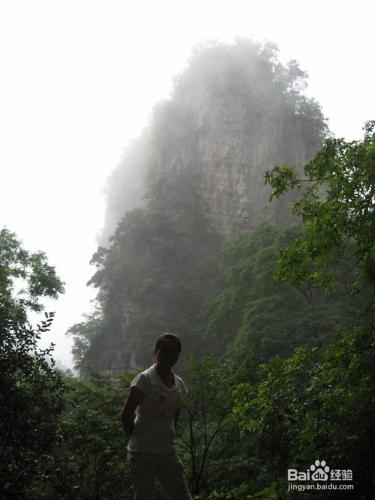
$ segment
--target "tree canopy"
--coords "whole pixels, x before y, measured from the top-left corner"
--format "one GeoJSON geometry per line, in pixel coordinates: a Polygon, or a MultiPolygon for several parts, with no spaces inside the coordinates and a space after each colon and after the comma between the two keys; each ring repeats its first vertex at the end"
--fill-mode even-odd
{"type": "Polygon", "coordinates": [[[63,384],[60,374],[53,368],[54,362],[49,356],[53,348],[39,349],[38,342],[41,335],[50,329],[54,313],[45,313],[45,318],[35,328],[28,322],[29,311],[39,312],[43,310],[42,297],[56,297],[63,292],[63,284],[57,276],[53,267],[49,265],[45,254],[41,252],[31,253],[23,249],[15,234],[4,228],[0,232],[0,426],[1,443],[0,456],[0,497],[5,498],[18,498],[24,496],[26,489],[35,478],[44,478],[46,464],[50,458],[52,443],[57,440],[58,417],[62,409],[62,396],[63,384]]]}

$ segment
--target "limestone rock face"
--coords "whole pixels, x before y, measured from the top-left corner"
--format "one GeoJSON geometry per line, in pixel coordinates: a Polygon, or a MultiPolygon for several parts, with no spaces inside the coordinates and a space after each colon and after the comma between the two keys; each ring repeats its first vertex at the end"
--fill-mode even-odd
{"type": "Polygon", "coordinates": [[[256,119],[239,96],[222,97],[205,113],[201,113],[199,120],[202,124],[199,129],[197,149],[197,167],[200,179],[198,189],[201,205],[216,231],[228,242],[261,222],[288,223],[288,203],[269,202],[270,189],[265,186],[265,171],[280,163],[285,162],[300,166],[309,159],[310,152],[304,147],[302,150],[291,144],[287,155],[283,150],[282,124],[276,124],[277,114],[275,109],[274,115],[256,119]]]}
{"type": "Polygon", "coordinates": [[[292,221],[289,214],[290,202],[297,197],[297,193],[290,193],[279,200],[269,201],[270,189],[265,183],[265,171],[283,162],[300,168],[309,161],[321,145],[320,137],[303,137],[301,131],[303,119],[269,101],[266,114],[254,106],[253,102],[242,95],[230,95],[224,94],[214,99],[210,96],[201,97],[202,103],[192,102],[188,104],[183,114],[169,110],[173,125],[168,132],[168,141],[151,168],[154,174],[173,189],[178,185],[178,179],[189,179],[190,185],[196,196],[200,211],[205,214],[213,229],[228,242],[262,222],[268,221],[278,225],[288,224],[292,221]],[[183,130],[184,126],[179,120],[190,123],[190,128],[183,130]]]}
{"type": "Polygon", "coordinates": [[[283,162],[301,168],[321,146],[325,130],[324,120],[317,103],[302,96],[295,88],[305,76],[295,64],[288,69],[273,61],[269,54],[265,56],[258,45],[240,44],[227,50],[208,51],[193,61],[177,83],[172,98],[155,108],[152,122],[142,141],[138,141],[137,152],[131,151],[120,166],[109,196],[107,219],[112,230],[125,211],[140,205],[145,193],[157,182],[164,184],[169,197],[173,197],[173,190],[180,203],[189,203],[188,197],[193,192],[199,210],[206,215],[214,230],[228,242],[263,221],[281,224],[290,223],[289,204],[297,193],[269,202],[270,189],[265,184],[265,171],[283,162]]]}

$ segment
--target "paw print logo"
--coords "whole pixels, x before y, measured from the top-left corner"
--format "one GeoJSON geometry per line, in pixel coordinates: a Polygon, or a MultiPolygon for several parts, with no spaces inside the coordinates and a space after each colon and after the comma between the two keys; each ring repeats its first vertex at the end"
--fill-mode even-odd
{"type": "Polygon", "coordinates": [[[327,481],[329,476],[328,477],[328,473],[330,469],[328,465],[327,466],[325,460],[319,461],[321,460],[316,460],[315,463],[310,466],[310,470],[312,473],[312,477],[311,475],[312,480],[319,481],[327,481]]]}

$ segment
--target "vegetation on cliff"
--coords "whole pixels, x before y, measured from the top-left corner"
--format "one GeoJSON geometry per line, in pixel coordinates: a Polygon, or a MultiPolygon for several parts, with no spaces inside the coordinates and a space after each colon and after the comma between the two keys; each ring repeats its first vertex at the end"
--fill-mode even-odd
{"type": "Polygon", "coordinates": [[[327,130],[318,103],[302,94],[307,78],[294,60],[285,66],[278,61],[276,46],[259,44],[246,40],[239,40],[234,45],[212,44],[195,51],[189,65],[176,81],[172,97],[155,108],[150,127],[131,150],[111,179],[108,194],[108,224],[118,223],[107,246],[100,247],[92,259],[98,270],[89,283],[98,288],[98,306],[95,316],[69,330],[76,340],[75,354],[78,365],[103,370],[119,370],[143,366],[150,362],[152,339],[163,330],[172,330],[181,335],[187,352],[205,354],[214,352],[211,341],[204,336],[208,319],[206,304],[220,292],[224,277],[218,266],[220,252],[224,244],[264,221],[285,225],[289,220],[289,203],[295,195],[285,197],[279,202],[270,205],[268,199],[270,192],[264,184],[265,169],[286,161],[300,168],[320,147],[327,130]],[[140,206],[141,193],[143,197],[142,206],[131,208],[130,199],[140,206]]]}

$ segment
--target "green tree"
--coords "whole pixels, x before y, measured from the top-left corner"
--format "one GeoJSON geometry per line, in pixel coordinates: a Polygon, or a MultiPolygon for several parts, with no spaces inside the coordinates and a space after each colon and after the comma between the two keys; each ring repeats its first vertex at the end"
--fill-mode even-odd
{"type": "Polygon", "coordinates": [[[362,297],[353,298],[349,290],[355,279],[353,251],[348,249],[341,259],[334,262],[331,267],[335,288],[333,292],[329,295],[313,283],[289,283],[276,279],[279,254],[304,233],[300,227],[280,228],[265,224],[243,236],[225,248],[222,254],[222,266],[227,279],[225,289],[209,304],[209,318],[207,334],[213,341],[217,339],[217,353],[227,352],[238,360],[252,358],[255,364],[266,361],[276,354],[286,357],[291,354],[296,346],[319,346],[325,343],[330,334],[344,326],[353,327],[361,321],[357,310],[366,302],[362,297]]]}
{"type": "Polygon", "coordinates": [[[14,234],[5,228],[0,231],[0,381],[0,433],[1,437],[0,458],[0,497],[5,498],[18,498],[23,496],[27,488],[35,481],[44,481],[45,464],[51,461],[51,447],[57,439],[57,420],[62,408],[62,378],[54,368],[54,362],[50,356],[52,347],[43,350],[38,347],[38,341],[43,333],[50,329],[54,313],[45,313],[45,319],[34,329],[28,321],[29,311],[39,312],[43,310],[41,299],[45,297],[57,298],[58,294],[63,292],[63,284],[56,275],[53,267],[48,264],[46,256],[42,252],[30,253],[24,250],[14,234]]]}
{"type": "Polygon", "coordinates": [[[99,336],[103,326],[102,315],[98,308],[92,313],[84,316],[84,321],[76,324],[69,328],[65,335],[73,335],[74,341],[72,352],[75,368],[79,373],[81,378],[89,377],[91,373],[88,356],[88,352],[90,349],[91,344],[95,338],[99,336]]]}
{"type": "Polygon", "coordinates": [[[72,379],[67,381],[65,396],[65,409],[60,422],[61,443],[55,454],[58,473],[54,473],[50,480],[51,488],[54,493],[53,497],[58,499],[71,498],[82,500],[92,500],[131,499],[131,483],[128,472],[126,457],[126,439],[122,428],[120,414],[133,374],[126,373],[116,376],[102,375],[91,373],[90,378],[85,380],[72,379]]]}
{"type": "MultiPolygon", "coordinates": [[[[241,383],[235,393],[234,414],[241,428],[243,437],[248,440],[253,453],[257,456],[259,467],[257,476],[261,475],[264,487],[275,482],[280,496],[287,495],[287,468],[305,470],[317,459],[325,459],[332,469],[352,470],[355,489],[352,493],[346,492],[347,498],[373,498],[375,471],[372,457],[375,451],[375,436],[374,432],[375,416],[373,401],[375,397],[374,343],[369,337],[369,333],[360,328],[351,332],[345,331],[336,334],[326,347],[319,349],[298,348],[292,356],[283,361],[279,356],[260,366],[259,383],[241,383]]],[[[326,492],[320,496],[315,492],[318,498],[338,498],[326,492]]]]}
{"type": "Polygon", "coordinates": [[[86,362],[91,368],[119,370],[126,368],[147,365],[152,358],[153,345],[160,332],[172,330],[181,336],[186,351],[190,352],[204,349],[201,333],[204,329],[205,321],[203,305],[208,298],[212,297],[218,288],[217,284],[220,279],[216,261],[218,238],[210,233],[199,215],[188,225],[187,220],[182,226],[178,216],[171,220],[157,207],[149,211],[139,209],[128,212],[119,225],[109,249],[100,248],[93,258],[98,270],[89,282],[99,288],[98,303],[101,314],[88,323],[74,326],[70,331],[77,338],[76,347],[77,352],[83,352],[78,344],[86,346],[81,363],[86,362]]]}
{"type": "Polygon", "coordinates": [[[185,459],[189,463],[190,481],[192,493],[197,495],[202,491],[208,490],[211,480],[209,469],[212,464],[212,453],[215,457],[215,449],[220,436],[225,430],[232,406],[230,395],[230,388],[234,378],[228,376],[229,371],[225,365],[221,366],[212,358],[199,359],[191,357],[187,364],[187,380],[189,392],[185,400],[179,423],[178,443],[185,459]]]}
{"type": "Polygon", "coordinates": [[[281,280],[291,283],[312,282],[329,289],[332,282],[332,263],[343,255],[349,246],[353,247],[356,260],[356,278],[352,291],[357,293],[370,289],[368,308],[374,308],[375,261],[375,122],[366,122],[364,140],[348,142],[341,139],[328,139],[319,153],[304,168],[305,177],[301,179],[295,169],[286,165],[279,166],[267,172],[266,181],[274,188],[271,197],[279,197],[288,190],[305,188],[299,201],[294,204],[293,213],[301,217],[305,233],[280,255],[279,276],[281,280]]]}
{"type": "MultiPolygon", "coordinates": [[[[258,382],[242,384],[237,391],[237,398],[234,411],[244,433],[252,442],[257,454],[268,464],[268,481],[265,477],[264,486],[276,480],[278,493],[282,496],[286,494],[286,469],[291,466],[304,470],[315,458],[324,458],[333,468],[353,470],[355,490],[346,494],[348,498],[372,498],[374,494],[375,413],[373,409],[375,397],[374,280],[373,270],[374,248],[374,185],[375,149],[374,122],[366,123],[364,141],[328,140],[323,148],[305,168],[305,178],[299,178],[291,167],[283,165],[268,173],[267,181],[273,186],[273,196],[279,196],[288,189],[307,184],[294,208],[294,213],[302,217],[302,234],[281,253],[278,272],[279,280],[295,285],[312,284],[332,293],[335,288],[335,263],[349,251],[354,257],[353,270],[354,278],[348,283],[353,301],[357,296],[363,300],[357,326],[342,328],[336,332],[325,346],[320,348],[298,348],[290,358],[282,360],[279,356],[262,365],[258,382]]],[[[337,498],[334,493],[325,492],[320,498],[337,498]]]]}

